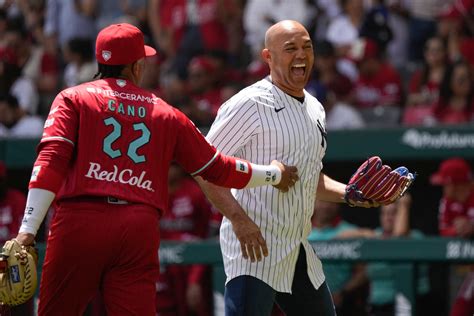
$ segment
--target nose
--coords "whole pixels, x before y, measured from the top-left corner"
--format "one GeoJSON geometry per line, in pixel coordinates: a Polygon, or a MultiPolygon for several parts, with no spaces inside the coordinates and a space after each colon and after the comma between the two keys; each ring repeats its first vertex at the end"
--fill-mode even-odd
{"type": "Polygon", "coordinates": [[[301,47],[301,48],[298,49],[296,53],[296,57],[302,59],[306,58],[306,56],[305,49],[301,47]]]}

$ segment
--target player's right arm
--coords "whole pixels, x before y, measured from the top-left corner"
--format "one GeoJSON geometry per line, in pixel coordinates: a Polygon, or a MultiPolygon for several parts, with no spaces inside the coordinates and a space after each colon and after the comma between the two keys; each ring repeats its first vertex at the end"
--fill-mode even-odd
{"type": "Polygon", "coordinates": [[[17,238],[20,244],[28,245],[33,243],[36,234],[51,204],[62,185],[67,170],[72,157],[77,136],[78,114],[75,108],[73,99],[75,95],[73,90],[69,89],[58,94],[51,107],[49,115],[46,121],[42,139],[38,147],[38,156],[34,164],[32,175],[30,180],[25,212],[17,238]]]}
{"type": "Polygon", "coordinates": [[[175,160],[189,173],[194,177],[199,176],[210,182],[222,187],[242,189],[266,185],[272,185],[285,193],[299,178],[297,172],[297,168],[293,166],[287,166],[274,160],[270,165],[257,165],[243,159],[237,158],[219,153],[214,146],[209,143],[189,119],[183,114],[176,110],[177,119],[179,126],[179,133],[175,149],[174,156],[175,160]]]}
{"type": "Polygon", "coordinates": [[[259,261],[264,257],[268,256],[268,249],[260,229],[251,219],[233,196],[228,188],[223,188],[206,181],[197,176],[196,180],[207,197],[214,206],[216,208],[232,223],[232,227],[235,234],[240,243],[242,255],[245,259],[250,259],[252,262],[259,261]]]}

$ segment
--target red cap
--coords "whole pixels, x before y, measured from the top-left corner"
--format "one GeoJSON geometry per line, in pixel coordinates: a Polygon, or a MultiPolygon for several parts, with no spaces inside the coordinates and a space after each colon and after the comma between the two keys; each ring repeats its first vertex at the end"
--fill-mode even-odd
{"type": "Polygon", "coordinates": [[[147,56],[152,56],[156,54],[156,50],[153,48],[144,44],[144,38],[143,34],[139,29],[132,25],[127,23],[122,23],[118,24],[113,24],[101,30],[97,36],[96,45],[96,59],[100,64],[111,65],[127,65],[147,56]]]}
{"type": "Polygon", "coordinates": [[[379,53],[379,49],[377,44],[374,40],[367,38],[360,38],[353,43],[349,51],[349,58],[355,62],[360,62],[366,59],[371,58],[377,57],[379,53]]]}
{"type": "Polygon", "coordinates": [[[433,185],[456,184],[468,183],[468,182],[472,181],[472,174],[470,165],[462,158],[452,158],[442,162],[439,167],[438,171],[431,176],[430,181],[433,185]]]}

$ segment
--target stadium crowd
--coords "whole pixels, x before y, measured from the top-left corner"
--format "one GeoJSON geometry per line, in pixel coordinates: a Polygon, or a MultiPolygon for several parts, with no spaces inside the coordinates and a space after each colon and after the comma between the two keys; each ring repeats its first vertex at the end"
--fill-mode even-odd
{"type": "Polygon", "coordinates": [[[473,0],[394,0],[388,1],[366,0],[343,0],[339,1],[313,0],[276,1],[270,0],[200,0],[196,1],[174,0],[101,0],[5,0],[0,6],[0,137],[28,137],[41,135],[40,126],[56,93],[62,89],[91,79],[97,71],[94,56],[94,39],[99,29],[108,24],[123,21],[137,25],[146,33],[148,43],[157,48],[160,55],[150,59],[144,86],[183,111],[200,127],[208,127],[213,120],[220,105],[241,88],[266,76],[269,70],[259,57],[265,30],[275,21],[286,19],[301,21],[312,33],[316,58],[313,77],[307,88],[326,108],[329,129],[408,125],[462,124],[473,122],[474,105],[473,101],[474,27],[472,21],[473,0]]]}
{"type": "MultiPolygon", "coordinates": [[[[53,98],[60,90],[91,80],[98,70],[94,56],[94,39],[101,28],[112,23],[125,22],[135,24],[145,33],[148,44],[157,48],[158,56],[146,59],[148,64],[143,86],[182,111],[205,131],[212,123],[221,104],[242,88],[268,75],[268,68],[260,56],[265,32],[274,22],[285,19],[299,20],[310,30],[314,41],[315,65],[307,90],[318,98],[326,109],[328,130],[410,126],[434,126],[444,124],[473,124],[474,117],[474,0],[171,0],[2,0],[0,4],[0,138],[40,137],[53,98]]],[[[367,316],[369,304],[373,315],[393,315],[393,289],[386,285],[394,278],[383,263],[369,265],[328,266],[326,273],[340,276],[332,281],[334,301],[341,311],[351,310],[367,316]],[[377,293],[372,291],[377,285],[381,288],[377,293]]],[[[163,239],[190,241],[215,236],[220,217],[206,200],[196,183],[183,176],[181,170],[173,167],[170,171],[169,192],[169,212],[161,222],[163,239]]],[[[432,185],[442,185],[439,230],[441,235],[474,239],[474,192],[472,188],[472,171],[465,161],[452,159],[444,162],[432,179],[432,185]]],[[[168,266],[162,272],[157,287],[158,315],[209,315],[212,307],[209,272],[205,266],[168,266]]],[[[406,221],[411,201],[407,199],[393,207],[382,210],[379,229],[367,231],[344,222],[333,205],[320,205],[322,213],[315,216],[312,238],[316,240],[353,237],[384,238],[407,236],[422,238],[406,221]]],[[[23,213],[24,197],[21,192],[10,192],[5,187],[6,168],[0,164],[1,200],[0,208],[2,241],[14,237],[23,213]]],[[[474,304],[472,271],[461,289],[452,313],[457,316],[474,304]]],[[[426,294],[426,275],[422,271],[419,281],[420,294],[426,294]]],[[[102,315],[101,305],[99,300],[91,306],[90,315],[102,315]]]]}

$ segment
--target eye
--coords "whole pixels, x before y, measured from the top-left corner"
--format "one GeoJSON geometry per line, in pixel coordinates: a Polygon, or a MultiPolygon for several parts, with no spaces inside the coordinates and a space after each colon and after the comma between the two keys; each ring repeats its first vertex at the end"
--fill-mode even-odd
{"type": "Polygon", "coordinates": [[[296,49],[293,47],[289,47],[285,49],[285,51],[290,52],[294,51],[296,49]]]}

